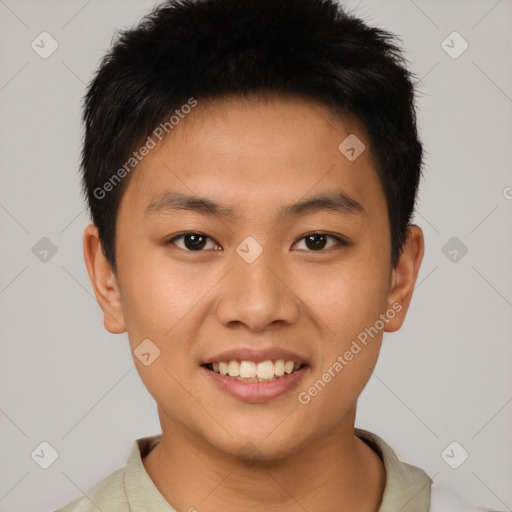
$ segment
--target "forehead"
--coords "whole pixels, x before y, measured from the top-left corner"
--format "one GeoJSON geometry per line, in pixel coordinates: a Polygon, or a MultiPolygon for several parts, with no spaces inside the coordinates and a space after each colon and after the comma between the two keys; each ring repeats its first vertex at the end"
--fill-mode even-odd
{"type": "Polygon", "coordinates": [[[223,203],[234,205],[234,211],[259,204],[274,205],[286,203],[323,191],[341,191],[354,200],[363,203],[366,198],[383,200],[383,194],[370,155],[370,143],[363,126],[354,119],[333,113],[328,107],[316,102],[293,98],[264,97],[251,100],[234,97],[206,101],[198,100],[197,106],[180,120],[163,140],[143,158],[134,171],[122,200],[141,212],[169,191],[179,191],[189,194],[223,199],[223,203]],[[354,151],[362,152],[353,160],[354,151]]]}

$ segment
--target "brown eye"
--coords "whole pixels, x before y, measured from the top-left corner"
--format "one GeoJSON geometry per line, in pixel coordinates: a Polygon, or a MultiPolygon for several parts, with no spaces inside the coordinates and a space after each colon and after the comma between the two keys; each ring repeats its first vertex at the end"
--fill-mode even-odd
{"type": "Polygon", "coordinates": [[[183,233],[174,237],[167,242],[166,241],[166,245],[171,244],[175,245],[181,249],[188,251],[195,252],[202,252],[206,245],[207,245],[208,241],[212,241],[213,246],[212,248],[218,247],[213,241],[210,237],[201,233],[190,232],[188,233],[183,233]],[[182,239],[182,246],[175,241],[182,239]]]}
{"type": "Polygon", "coordinates": [[[313,233],[305,236],[300,239],[301,241],[304,240],[307,250],[316,252],[320,252],[326,249],[327,244],[329,239],[335,240],[335,243],[327,247],[328,250],[333,247],[347,245],[345,241],[339,237],[323,233],[313,233]]]}

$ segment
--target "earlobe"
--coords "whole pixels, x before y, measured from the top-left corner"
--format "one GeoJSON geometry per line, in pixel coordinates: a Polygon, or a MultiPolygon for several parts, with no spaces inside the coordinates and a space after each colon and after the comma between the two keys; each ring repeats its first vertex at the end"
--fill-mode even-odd
{"type": "Polygon", "coordinates": [[[393,310],[396,314],[386,323],[385,332],[393,332],[398,330],[402,325],[409,307],[418,275],[424,252],[424,238],[421,228],[415,225],[410,225],[408,229],[408,235],[396,266],[392,271],[391,284],[391,288],[388,297],[388,310],[393,310]]]}
{"type": "Polygon", "coordinates": [[[111,265],[106,258],[99,238],[98,229],[94,224],[89,224],[85,229],[83,235],[83,242],[84,258],[91,283],[93,287],[96,298],[103,312],[105,329],[114,334],[119,334],[126,331],[120,293],[116,277],[114,273],[111,265]]]}

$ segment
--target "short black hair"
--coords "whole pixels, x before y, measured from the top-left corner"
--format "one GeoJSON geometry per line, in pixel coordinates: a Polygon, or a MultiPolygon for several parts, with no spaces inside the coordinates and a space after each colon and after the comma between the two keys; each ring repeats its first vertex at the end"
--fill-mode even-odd
{"type": "Polygon", "coordinates": [[[370,141],[370,152],[386,197],[391,234],[391,263],[395,266],[404,243],[415,204],[422,166],[422,145],[418,138],[414,100],[414,76],[408,69],[395,35],[366,23],[348,12],[334,0],[166,0],[151,10],[134,28],[119,31],[89,85],[83,103],[84,141],[82,151],[83,190],[106,257],[116,273],[115,229],[118,206],[136,163],[133,153],[143,142],[152,140],[155,127],[162,125],[169,134],[176,114],[185,113],[201,99],[213,99],[236,95],[243,97],[270,94],[319,101],[336,112],[351,116],[363,124],[370,141]]]}

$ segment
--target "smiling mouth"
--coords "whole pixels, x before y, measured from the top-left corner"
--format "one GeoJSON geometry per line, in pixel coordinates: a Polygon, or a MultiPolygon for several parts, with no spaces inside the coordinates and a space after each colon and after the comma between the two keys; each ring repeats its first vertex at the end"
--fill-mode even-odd
{"type": "Polygon", "coordinates": [[[209,370],[221,375],[243,382],[270,382],[284,378],[305,368],[307,365],[289,360],[284,360],[268,360],[257,363],[253,361],[243,360],[234,360],[209,363],[202,365],[209,370]]]}

